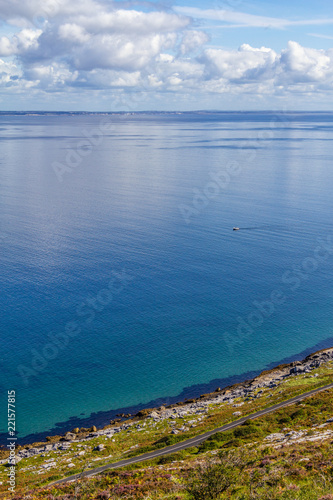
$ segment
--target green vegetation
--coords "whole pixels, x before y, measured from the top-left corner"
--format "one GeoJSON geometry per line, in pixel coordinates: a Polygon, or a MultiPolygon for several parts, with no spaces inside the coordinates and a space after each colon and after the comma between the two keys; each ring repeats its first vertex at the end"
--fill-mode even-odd
{"type": "MultiPolygon", "coordinates": [[[[193,415],[155,422],[151,419],[137,420],[132,427],[116,434],[111,439],[101,436],[78,443],[72,443],[70,449],[52,451],[21,460],[17,467],[17,485],[15,494],[6,493],[6,466],[0,466],[3,493],[0,498],[20,500],[96,500],[100,499],[193,500],[226,499],[245,500],[249,499],[272,500],[333,500],[333,462],[332,457],[333,423],[326,423],[333,415],[333,390],[326,390],[300,402],[253,420],[249,419],[244,424],[229,431],[216,433],[200,445],[125,468],[106,472],[101,475],[57,486],[45,487],[51,482],[57,479],[156,449],[160,449],[220,426],[237,418],[233,404],[211,403],[206,414],[198,417],[192,428],[193,415]],[[280,440],[266,437],[279,432],[283,436],[294,433],[293,437],[280,440]],[[183,427],[184,431],[171,435],[172,429],[183,427]],[[96,452],[96,447],[102,443],[105,449],[96,452]],[[55,464],[49,468],[44,468],[47,461],[55,464]]],[[[314,388],[322,386],[332,381],[332,364],[328,363],[308,375],[303,374],[291,378],[274,388],[264,388],[256,399],[241,398],[234,400],[235,404],[243,403],[240,409],[244,416],[314,388]]]]}

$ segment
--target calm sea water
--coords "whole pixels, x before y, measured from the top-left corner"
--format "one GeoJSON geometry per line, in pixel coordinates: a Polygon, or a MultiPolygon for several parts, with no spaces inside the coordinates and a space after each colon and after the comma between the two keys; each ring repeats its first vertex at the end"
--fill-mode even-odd
{"type": "MultiPolygon", "coordinates": [[[[90,419],[106,424],[113,410],[190,395],[261,369],[315,347],[332,344],[333,254],[333,114],[317,113],[278,114],[270,113],[187,113],[183,114],[0,116],[0,212],[2,272],[1,277],[1,370],[2,408],[6,408],[7,390],[16,390],[17,429],[20,437],[81,426],[90,419]]],[[[1,432],[6,433],[6,410],[1,411],[1,432]]]]}

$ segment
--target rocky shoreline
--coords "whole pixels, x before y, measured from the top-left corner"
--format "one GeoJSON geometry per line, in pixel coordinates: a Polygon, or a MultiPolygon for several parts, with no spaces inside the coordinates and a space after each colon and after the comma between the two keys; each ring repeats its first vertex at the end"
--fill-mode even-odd
{"type": "MultiPolygon", "coordinates": [[[[265,371],[253,379],[224,388],[218,388],[212,393],[202,395],[198,398],[174,404],[170,406],[141,410],[129,420],[121,421],[112,421],[110,425],[98,430],[95,426],[89,429],[75,429],[71,432],[67,432],[64,436],[58,436],[50,437],[46,443],[36,443],[23,447],[18,447],[16,457],[17,463],[22,459],[56,450],[68,450],[73,442],[83,442],[101,436],[112,439],[115,434],[129,429],[134,425],[138,431],[146,426],[144,421],[147,417],[155,422],[168,419],[172,429],[170,433],[175,434],[189,429],[187,428],[173,428],[172,421],[193,414],[193,421],[188,421],[187,425],[194,426],[203,419],[208,412],[208,407],[212,404],[227,403],[232,404],[236,398],[244,398],[248,402],[259,397],[263,388],[273,388],[282,383],[288,378],[304,373],[309,373],[323,364],[333,359],[333,348],[328,348],[309,355],[301,361],[295,361],[291,363],[278,366],[270,370],[265,371]]],[[[233,416],[241,416],[241,411],[234,411],[233,416]]],[[[241,406],[245,403],[235,403],[235,407],[241,406]]],[[[0,464],[6,463],[6,457],[0,464]]]]}

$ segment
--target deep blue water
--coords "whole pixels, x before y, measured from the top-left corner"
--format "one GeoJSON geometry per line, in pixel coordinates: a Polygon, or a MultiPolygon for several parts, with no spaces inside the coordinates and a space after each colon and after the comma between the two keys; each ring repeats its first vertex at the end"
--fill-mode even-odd
{"type": "Polygon", "coordinates": [[[332,337],[333,261],[333,115],[328,113],[186,113],[182,114],[94,115],[0,115],[0,214],[2,271],[1,276],[1,377],[2,407],[0,432],[6,432],[6,390],[17,390],[17,427],[20,437],[53,430],[60,421],[69,430],[81,418],[82,422],[94,412],[106,412],[179,396],[197,393],[210,382],[262,370],[268,365],[310,349],[317,344],[330,346],[332,337]],[[91,135],[96,145],[82,144],[91,135]],[[94,134],[104,122],[102,136],[94,134]],[[278,303],[268,304],[273,297],[278,303]]]}

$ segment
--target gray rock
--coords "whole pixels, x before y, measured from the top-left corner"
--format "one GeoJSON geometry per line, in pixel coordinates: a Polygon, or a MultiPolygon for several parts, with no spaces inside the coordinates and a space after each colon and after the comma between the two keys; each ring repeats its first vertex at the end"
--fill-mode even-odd
{"type": "Polygon", "coordinates": [[[290,374],[295,374],[302,373],[304,372],[304,368],[305,367],[297,365],[299,366],[296,366],[290,369],[290,374]]]}
{"type": "Polygon", "coordinates": [[[61,444],[59,448],[62,450],[68,450],[71,446],[71,444],[69,443],[65,443],[61,444]]]}
{"type": "Polygon", "coordinates": [[[270,441],[275,440],[281,440],[285,438],[285,435],[282,433],[273,433],[265,437],[265,439],[270,441]]]}
{"type": "Polygon", "coordinates": [[[102,444],[100,444],[94,448],[93,451],[103,451],[105,448],[106,447],[102,444]]]}
{"type": "Polygon", "coordinates": [[[76,439],[76,434],[68,432],[68,434],[67,432],[64,438],[67,441],[71,441],[75,439],[76,439]]]}
{"type": "Polygon", "coordinates": [[[159,414],[156,412],[155,411],[151,412],[148,416],[150,418],[157,419],[159,418],[159,414]]]}

